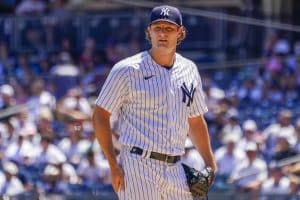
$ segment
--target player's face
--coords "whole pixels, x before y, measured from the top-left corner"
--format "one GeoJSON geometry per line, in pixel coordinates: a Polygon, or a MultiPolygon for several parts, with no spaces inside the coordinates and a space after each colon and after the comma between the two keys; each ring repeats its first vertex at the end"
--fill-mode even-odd
{"type": "Polygon", "coordinates": [[[152,48],[161,49],[170,49],[172,50],[176,48],[178,39],[181,35],[183,30],[182,31],[182,27],[178,27],[177,25],[167,22],[155,22],[148,27],[148,31],[150,35],[152,46],[152,48]]]}

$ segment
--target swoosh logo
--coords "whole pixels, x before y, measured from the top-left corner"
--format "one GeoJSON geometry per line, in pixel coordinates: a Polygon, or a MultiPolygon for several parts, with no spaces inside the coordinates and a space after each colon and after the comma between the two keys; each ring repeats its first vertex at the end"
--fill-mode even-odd
{"type": "Polygon", "coordinates": [[[143,79],[148,80],[151,78],[155,76],[156,75],[152,75],[148,76],[143,77],[145,78],[143,79]]]}

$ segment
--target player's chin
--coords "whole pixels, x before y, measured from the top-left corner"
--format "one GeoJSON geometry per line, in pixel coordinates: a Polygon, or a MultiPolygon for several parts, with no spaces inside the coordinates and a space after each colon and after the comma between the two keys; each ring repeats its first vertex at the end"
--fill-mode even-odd
{"type": "Polygon", "coordinates": [[[157,45],[156,48],[161,51],[167,53],[168,53],[172,52],[173,48],[171,47],[169,46],[171,45],[167,45],[161,44],[163,45],[157,45]]]}
{"type": "Polygon", "coordinates": [[[159,43],[158,45],[157,43],[157,48],[168,49],[169,47],[170,46],[166,43],[159,43]]]}

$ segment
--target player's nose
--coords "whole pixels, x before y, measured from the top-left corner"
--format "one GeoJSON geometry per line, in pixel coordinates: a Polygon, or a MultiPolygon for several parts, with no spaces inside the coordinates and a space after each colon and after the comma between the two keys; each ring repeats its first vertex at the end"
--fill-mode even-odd
{"type": "Polygon", "coordinates": [[[167,38],[167,34],[168,36],[167,32],[163,31],[160,31],[159,36],[159,38],[163,38],[163,39],[167,38]]]}

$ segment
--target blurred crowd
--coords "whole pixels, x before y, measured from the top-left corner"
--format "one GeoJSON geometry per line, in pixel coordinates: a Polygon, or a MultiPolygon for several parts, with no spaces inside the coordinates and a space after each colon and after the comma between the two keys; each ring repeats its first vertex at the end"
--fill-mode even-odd
{"type": "MultiPolygon", "coordinates": [[[[83,42],[81,52],[76,51],[70,39],[66,37],[61,40],[57,51],[47,53],[35,52],[12,52],[5,40],[0,42],[0,178],[0,194],[14,195],[27,192],[70,194],[76,190],[88,191],[100,189],[110,184],[110,172],[108,164],[95,138],[90,119],[95,100],[108,73],[115,62],[127,56],[132,55],[141,50],[141,45],[134,39],[126,46],[113,41],[106,42],[103,50],[96,49],[96,38],[90,37],[83,42]]],[[[299,63],[300,49],[300,42],[292,41],[282,33],[271,30],[266,36],[261,52],[262,60],[260,64],[246,64],[240,68],[229,69],[201,70],[201,63],[198,63],[204,89],[206,93],[209,111],[205,116],[208,123],[212,144],[219,169],[213,190],[222,191],[233,190],[242,193],[257,193],[269,195],[300,195],[300,67],[299,63]]],[[[23,0],[15,10],[16,14],[27,13],[44,12],[46,4],[39,0],[23,0]],[[33,12],[32,4],[36,8],[33,12]]],[[[188,139],[183,161],[199,169],[205,164],[188,139]]],[[[117,154],[120,148],[117,142],[117,119],[112,119],[114,141],[117,154]]],[[[53,0],[52,3],[64,1],[53,0]]]]}
{"type": "Polygon", "coordinates": [[[99,60],[100,53],[94,49],[95,41],[91,38],[87,38],[82,51],[75,56],[69,47],[68,40],[62,41],[61,50],[48,57],[39,57],[33,53],[12,55],[4,41],[0,45],[0,82],[0,141],[1,155],[0,194],[14,195],[26,191],[35,191],[45,193],[57,193],[68,194],[72,193],[72,189],[78,190],[82,189],[89,190],[100,188],[110,183],[110,173],[108,164],[103,155],[94,135],[90,119],[95,100],[103,82],[113,63],[121,58],[114,47],[108,48],[105,54],[105,61],[99,60]],[[80,184],[82,188],[72,187],[80,184]]]}
{"type": "Polygon", "coordinates": [[[216,188],[225,190],[232,187],[237,191],[243,193],[259,193],[267,195],[286,195],[299,194],[300,188],[300,114],[299,110],[300,94],[300,67],[299,63],[300,47],[300,42],[291,42],[282,34],[271,30],[266,38],[262,51],[263,61],[258,65],[246,65],[237,72],[230,71],[222,74],[222,78],[228,76],[232,79],[226,87],[222,86],[222,79],[213,77],[204,77],[204,85],[209,106],[209,112],[206,116],[208,120],[212,141],[215,151],[215,155],[219,168],[219,176],[216,182],[216,188]],[[230,73],[234,74],[234,78],[230,73]]]}
{"type": "Polygon", "coordinates": [[[14,13],[17,15],[40,15],[50,11],[51,12],[53,11],[58,13],[62,13],[66,12],[62,10],[66,9],[65,8],[74,2],[73,0],[3,0],[0,2],[0,6],[2,13],[14,13]]]}

